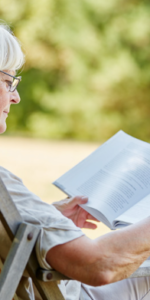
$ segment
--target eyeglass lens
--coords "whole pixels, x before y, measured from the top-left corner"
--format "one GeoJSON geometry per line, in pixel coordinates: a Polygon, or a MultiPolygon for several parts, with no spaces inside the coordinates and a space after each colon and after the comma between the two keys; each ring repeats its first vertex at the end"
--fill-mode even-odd
{"type": "Polygon", "coordinates": [[[10,88],[10,92],[14,92],[18,85],[20,81],[19,77],[18,79],[14,79],[10,88]]]}

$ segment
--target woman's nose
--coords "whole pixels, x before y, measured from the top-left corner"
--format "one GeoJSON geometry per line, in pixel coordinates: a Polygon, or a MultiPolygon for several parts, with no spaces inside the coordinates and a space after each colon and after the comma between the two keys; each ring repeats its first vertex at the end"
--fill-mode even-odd
{"type": "Polygon", "coordinates": [[[16,89],[13,93],[12,91],[11,99],[11,103],[14,104],[18,104],[20,101],[20,96],[17,90],[16,89]]]}

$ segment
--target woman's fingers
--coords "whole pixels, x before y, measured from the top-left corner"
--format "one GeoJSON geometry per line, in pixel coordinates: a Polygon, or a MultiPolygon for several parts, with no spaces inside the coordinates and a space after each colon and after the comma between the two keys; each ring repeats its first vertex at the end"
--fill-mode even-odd
{"type": "Polygon", "coordinates": [[[84,225],[83,229],[84,228],[89,229],[96,229],[97,227],[97,225],[93,223],[89,222],[85,222],[84,225]]]}
{"type": "Polygon", "coordinates": [[[100,221],[90,214],[88,214],[87,218],[88,220],[92,220],[97,222],[101,222],[100,221]]]}
{"type": "Polygon", "coordinates": [[[79,205],[87,203],[88,199],[88,197],[80,196],[76,196],[72,198],[71,198],[68,200],[70,204],[76,206],[74,205],[79,205]]]}

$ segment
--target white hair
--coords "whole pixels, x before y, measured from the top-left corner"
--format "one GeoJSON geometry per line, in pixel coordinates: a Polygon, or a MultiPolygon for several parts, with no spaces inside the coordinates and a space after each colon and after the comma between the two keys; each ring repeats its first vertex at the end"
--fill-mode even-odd
{"type": "Polygon", "coordinates": [[[15,71],[21,68],[24,63],[24,55],[21,49],[20,43],[19,42],[15,36],[13,34],[8,26],[4,24],[0,24],[0,70],[13,70],[15,71]]]}

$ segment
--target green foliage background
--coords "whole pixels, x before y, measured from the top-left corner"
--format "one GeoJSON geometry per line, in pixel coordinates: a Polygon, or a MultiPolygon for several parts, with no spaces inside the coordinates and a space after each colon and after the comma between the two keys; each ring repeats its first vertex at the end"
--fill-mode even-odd
{"type": "Polygon", "coordinates": [[[39,137],[62,139],[94,140],[103,141],[121,129],[134,136],[145,140],[150,141],[150,1],[142,0],[77,0],[73,1],[69,0],[5,0],[0,2],[0,18],[7,22],[21,42],[26,56],[26,64],[22,72],[23,80],[18,89],[22,99],[20,105],[12,107],[8,122],[8,133],[26,134],[39,137]]]}

